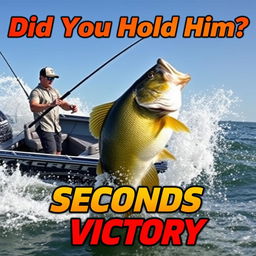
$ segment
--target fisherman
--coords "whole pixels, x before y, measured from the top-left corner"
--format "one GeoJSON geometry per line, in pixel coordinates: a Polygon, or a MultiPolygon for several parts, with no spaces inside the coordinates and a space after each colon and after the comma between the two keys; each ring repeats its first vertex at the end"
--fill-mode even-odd
{"type": "Polygon", "coordinates": [[[30,108],[33,113],[35,119],[41,115],[44,111],[50,107],[55,107],[51,111],[41,118],[41,119],[36,125],[36,130],[41,141],[43,148],[44,152],[50,154],[55,154],[60,155],[62,150],[61,132],[61,128],[59,122],[59,106],[63,109],[67,111],[71,110],[73,114],[78,111],[77,105],[72,105],[65,101],[60,99],[60,93],[56,89],[52,87],[54,79],[59,77],[51,67],[45,67],[40,70],[40,74],[39,78],[40,82],[36,88],[31,91],[30,98],[30,108]]]}

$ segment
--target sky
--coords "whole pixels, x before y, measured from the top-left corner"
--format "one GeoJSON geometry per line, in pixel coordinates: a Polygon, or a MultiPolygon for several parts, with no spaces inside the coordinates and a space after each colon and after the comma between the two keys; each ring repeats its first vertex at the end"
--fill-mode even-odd
{"type": "MultiPolygon", "coordinates": [[[[39,70],[43,67],[52,66],[61,77],[55,80],[54,85],[62,94],[69,90],[108,59],[141,37],[128,38],[127,33],[124,38],[118,38],[117,34],[120,17],[127,16],[129,20],[134,16],[139,17],[139,22],[149,21],[153,24],[156,16],[162,16],[164,21],[170,21],[173,16],[179,16],[176,38],[164,38],[160,36],[156,38],[148,37],[137,45],[113,61],[88,80],[72,93],[72,97],[78,97],[90,107],[115,100],[141,76],[147,70],[154,65],[159,57],[163,58],[180,71],[191,74],[192,80],[184,90],[184,100],[197,93],[207,93],[219,88],[232,91],[240,101],[233,109],[239,114],[230,119],[249,121],[256,121],[255,108],[256,83],[255,66],[256,53],[255,49],[256,41],[256,5],[255,1],[221,0],[164,0],[160,1],[152,0],[87,1],[81,0],[63,1],[53,1],[45,0],[41,2],[29,0],[10,0],[1,5],[0,32],[0,50],[5,56],[19,77],[32,88],[38,84],[39,70]],[[251,24],[245,29],[243,38],[195,38],[192,33],[191,38],[184,38],[182,34],[187,16],[197,17],[211,15],[214,21],[234,21],[235,17],[244,16],[249,18],[251,24]],[[50,38],[27,37],[13,38],[8,37],[11,18],[19,16],[29,19],[32,15],[36,15],[39,21],[45,21],[47,16],[55,16],[50,38]],[[87,38],[80,37],[75,26],[73,36],[69,38],[64,37],[65,28],[61,20],[62,15],[72,19],[76,16],[82,16],[81,22],[90,21],[112,22],[111,32],[109,38],[98,38],[94,36],[87,38]]],[[[0,60],[0,75],[12,75],[4,61],[0,60]]]]}

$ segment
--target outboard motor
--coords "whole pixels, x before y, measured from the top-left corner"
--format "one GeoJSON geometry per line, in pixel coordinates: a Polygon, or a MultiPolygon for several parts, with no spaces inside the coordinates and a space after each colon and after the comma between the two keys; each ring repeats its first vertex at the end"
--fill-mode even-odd
{"type": "Polygon", "coordinates": [[[12,138],[12,129],[10,124],[8,120],[4,114],[0,111],[0,143],[4,142],[12,138]]]}

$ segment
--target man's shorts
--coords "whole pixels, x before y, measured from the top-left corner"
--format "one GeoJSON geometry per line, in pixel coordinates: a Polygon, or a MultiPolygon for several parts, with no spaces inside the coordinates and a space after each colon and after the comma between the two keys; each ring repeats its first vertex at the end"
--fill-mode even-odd
{"type": "Polygon", "coordinates": [[[61,152],[62,150],[61,132],[46,132],[41,129],[40,126],[36,129],[36,130],[41,141],[44,152],[50,154],[54,154],[57,152],[61,152]]]}

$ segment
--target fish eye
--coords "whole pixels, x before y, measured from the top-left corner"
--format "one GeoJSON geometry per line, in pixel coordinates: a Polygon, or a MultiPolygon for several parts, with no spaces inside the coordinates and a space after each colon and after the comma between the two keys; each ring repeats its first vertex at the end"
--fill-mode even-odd
{"type": "Polygon", "coordinates": [[[154,78],[154,74],[155,75],[153,71],[150,71],[147,75],[149,79],[150,79],[154,78]]]}

